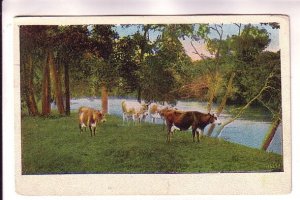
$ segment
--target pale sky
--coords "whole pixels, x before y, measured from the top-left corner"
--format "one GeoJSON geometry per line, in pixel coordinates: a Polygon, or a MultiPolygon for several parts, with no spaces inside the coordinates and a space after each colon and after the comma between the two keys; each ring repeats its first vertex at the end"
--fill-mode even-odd
{"type": "MultiPolygon", "coordinates": [[[[253,25],[258,27],[266,29],[270,35],[271,42],[270,43],[266,50],[271,51],[277,51],[280,49],[279,46],[279,29],[273,29],[269,26],[265,25],[255,24],[253,25]]],[[[192,52],[194,52],[193,46],[192,48],[191,43],[191,39],[190,39],[186,37],[185,40],[180,39],[187,54],[188,55],[193,59],[191,60],[196,60],[200,59],[200,57],[192,52]]],[[[224,39],[228,36],[239,33],[238,32],[238,28],[236,25],[232,24],[224,24],[223,27],[223,39],[224,39]]],[[[127,28],[122,28],[121,26],[117,26],[116,31],[117,29],[117,31],[121,37],[134,34],[137,30],[138,29],[134,26],[127,28]]],[[[201,40],[198,42],[193,41],[193,45],[196,47],[198,52],[207,56],[211,56],[207,50],[206,46],[203,41],[204,40],[201,40]]],[[[156,32],[150,32],[150,39],[154,40],[157,36],[160,33],[156,32]]],[[[213,31],[211,31],[210,38],[214,38],[218,37],[217,33],[213,31]]]]}

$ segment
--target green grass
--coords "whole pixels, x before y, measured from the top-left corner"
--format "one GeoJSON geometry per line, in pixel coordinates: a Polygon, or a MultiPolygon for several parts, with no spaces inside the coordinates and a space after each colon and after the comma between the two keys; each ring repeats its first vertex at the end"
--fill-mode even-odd
{"type": "Polygon", "coordinates": [[[123,125],[121,118],[114,116],[109,116],[107,122],[100,125],[96,131],[96,137],[91,137],[88,130],[80,135],[77,120],[77,115],[73,112],[70,117],[59,117],[54,116],[46,118],[22,116],[22,174],[50,174],[73,173],[192,173],[207,172],[276,171],[282,171],[282,156],[272,153],[268,153],[263,151],[224,141],[220,141],[214,138],[203,138],[200,143],[192,142],[191,132],[176,132],[170,144],[166,143],[166,130],[162,130],[162,125],[157,125],[146,123],[139,125],[123,125]]]}

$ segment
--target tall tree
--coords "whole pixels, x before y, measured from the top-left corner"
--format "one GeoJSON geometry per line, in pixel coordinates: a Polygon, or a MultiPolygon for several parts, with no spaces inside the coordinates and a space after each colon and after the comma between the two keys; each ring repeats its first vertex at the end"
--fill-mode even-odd
{"type": "MultiPolygon", "coordinates": [[[[64,74],[63,79],[64,77],[65,101],[65,111],[66,115],[70,115],[70,102],[71,96],[70,85],[70,81],[74,83],[80,81],[78,78],[73,75],[74,79],[70,79],[70,67],[75,74],[82,73],[82,69],[80,63],[83,58],[84,60],[84,56],[89,50],[89,42],[88,38],[90,34],[89,33],[88,26],[84,25],[72,25],[70,26],[60,26],[58,30],[59,37],[57,37],[59,45],[57,49],[57,59],[61,69],[64,69],[64,74]]],[[[81,79],[85,78],[83,76],[81,79]]]]}
{"type": "Polygon", "coordinates": [[[119,78],[117,85],[120,93],[123,94],[132,94],[136,91],[138,94],[138,89],[140,86],[140,80],[141,72],[140,74],[141,67],[139,63],[138,47],[136,39],[133,37],[128,36],[118,39],[114,46],[114,51],[110,58],[110,63],[114,68],[116,73],[119,78]]]}
{"type": "Polygon", "coordinates": [[[61,79],[58,70],[57,65],[55,64],[53,52],[51,51],[49,51],[48,58],[48,63],[50,71],[50,76],[53,82],[54,88],[55,101],[58,109],[58,112],[61,114],[65,114],[64,104],[63,101],[63,97],[61,79]]]}
{"type": "Polygon", "coordinates": [[[46,56],[44,64],[43,74],[42,91],[42,114],[43,116],[47,116],[50,115],[51,109],[51,95],[50,78],[50,69],[48,63],[49,63],[48,53],[46,53],[46,56]]]}
{"type": "MultiPolygon", "coordinates": [[[[224,84],[225,88],[225,92],[223,95],[219,105],[216,112],[216,116],[219,117],[221,113],[222,113],[226,106],[228,98],[233,94],[234,87],[233,82],[236,74],[235,72],[235,68],[236,66],[234,61],[235,61],[232,56],[229,52],[231,51],[230,48],[231,41],[230,37],[227,37],[226,41],[222,40],[223,33],[223,29],[219,29],[221,30],[219,32],[216,25],[214,30],[216,30],[219,36],[219,43],[217,46],[217,51],[219,55],[222,51],[222,59],[223,63],[222,66],[223,70],[223,75],[224,77],[229,76],[229,79],[225,77],[225,80],[228,80],[228,84],[226,85],[224,84]]],[[[209,128],[207,132],[207,136],[211,136],[214,130],[216,124],[212,124],[209,128]]],[[[242,29],[242,24],[233,23],[238,27],[238,32],[237,37],[239,37],[241,33],[242,29]]],[[[217,63],[219,63],[219,56],[218,54],[217,63]]]]}
{"type": "Polygon", "coordinates": [[[191,64],[191,59],[187,56],[180,39],[184,39],[184,36],[188,34],[192,31],[192,25],[179,25],[172,24],[168,25],[164,25],[158,28],[160,33],[155,40],[151,49],[153,53],[148,55],[145,59],[144,64],[142,67],[142,74],[141,78],[143,98],[148,101],[161,101],[174,102],[178,97],[178,87],[184,84],[191,64]]]}
{"type": "Polygon", "coordinates": [[[110,25],[93,25],[92,29],[91,46],[92,49],[98,64],[97,72],[99,75],[101,87],[102,110],[104,114],[107,112],[108,108],[108,93],[110,89],[112,89],[110,82],[114,81],[111,72],[114,71],[113,66],[110,65],[110,58],[113,51],[113,48],[115,40],[118,36],[116,32],[113,29],[114,26],[110,25]]]}
{"type": "Polygon", "coordinates": [[[270,42],[269,33],[264,29],[259,28],[249,24],[245,26],[240,36],[232,36],[230,46],[231,44],[232,59],[235,63],[236,69],[236,77],[234,80],[234,85],[238,87],[234,97],[236,102],[240,104],[244,104],[256,94],[259,87],[263,82],[262,78],[260,74],[263,68],[254,63],[258,55],[262,53],[268,46],[270,42]]]}
{"type": "Polygon", "coordinates": [[[211,113],[213,103],[217,97],[223,84],[224,72],[223,68],[221,66],[223,63],[224,58],[228,53],[228,41],[224,39],[224,35],[223,24],[200,24],[196,32],[196,35],[193,35],[192,39],[191,44],[194,49],[196,54],[200,56],[201,59],[206,59],[196,48],[193,44],[193,40],[196,41],[201,41],[202,38],[206,45],[208,50],[213,57],[210,68],[210,73],[205,74],[209,77],[208,96],[207,111],[211,113]],[[215,34],[215,37],[210,36],[215,34]]]}
{"type": "MultiPolygon", "coordinates": [[[[28,112],[29,114],[34,116],[39,114],[35,97],[35,94],[33,80],[34,76],[33,55],[35,50],[38,46],[38,42],[39,38],[36,32],[38,32],[40,27],[38,26],[21,26],[20,29],[20,46],[21,68],[21,86],[22,94],[24,94],[28,112]]],[[[22,98],[24,96],[23,95],[20,97],[22,98]]]]}
{"type": "Polygon", "coordinates": [[[24,65],[24,82],[23,82],[25,90],[26,101],[28,109],[29,115],[31,115],[35,116],[39,114],[36,102],[34,93],[33,76],[34,73],[33,68],[33,62],[31,53],[29,53],[27,57],[27,59],[23,65],[24,65]]]}

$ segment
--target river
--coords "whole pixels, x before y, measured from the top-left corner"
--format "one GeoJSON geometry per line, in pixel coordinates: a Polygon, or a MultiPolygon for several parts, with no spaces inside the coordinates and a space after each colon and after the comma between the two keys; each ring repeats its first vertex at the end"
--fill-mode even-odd
{"type": "MultiPolygon", "coordinates": [[[[245,119],[241,118],[233,122],[225,127],[221,132],[220,137],[228,141],[248,146],[254,148],[260,148],[267,132],[270,127],[271,123],[270,121],[257,120],[251,119],[245,119]]],[[[97,109],[101,109],[101,102],[100,98],[94,97],[85,98],[71,99],[71,110],[76,110],[82,106],[86,106],[91,107],[97,109]]],[[[201,103],[194,101],[178,101],[175,107],[181,110],[195,110],[206,113],[206,103],[201,103]]],[[[282,155],[282,125],[280,124],[270,145],[267,151],[276,153],[282,155]]],[[[126,98],[118,98],[110,97],[108,107],[108,113],[114,115],[122,116],[121,102],[126,98]]],[[[220,115],[219,119],[222,121],[226,121],[231,116],[225,112],[220,115]]],[[[216,111],[216,105],[213,105],[212,112],[216,111]]],[[[131,99],[125,99],[128,101],[135,101],[137,100],[131,99]]],[[[262,115],[262,113],[255,113],[255,115],[262,115]]],[[[207,125],[205,132],[209,127],[207,125]]],[[[214,130],[213,136],[216,134],[214,130]]],[[[161,121],[157,123],[163,123],[161,121]]],[[[215,130],[218,128],[216,126],[215,130]]]]}

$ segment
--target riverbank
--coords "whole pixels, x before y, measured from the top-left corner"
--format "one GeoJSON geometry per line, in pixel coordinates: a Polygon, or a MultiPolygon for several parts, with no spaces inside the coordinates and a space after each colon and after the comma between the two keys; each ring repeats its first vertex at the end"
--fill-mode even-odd
{"type": "Polygon", "coordinates": [[[163,126],[147,123],[141,125],[123,124],[121,118],[113,115],[108,116],[107,122],[103,124],[97,129],[96,137],[91,137],[88,131],[80,135],[78,126],[77,113],[72,113],[70,117],[62,117],[54,116],[47,118],[33,117],[23,116],[21,121],[22,141],[22,174],[54,174],[77,173],[198,173],[221,172],[250,172],[273,171],[281,171],[283,159],[281,155],[271,153],[213,138],[203,138],[200,143],[192,143],[191,132],[176,132],[170,144],[166,144],[166,130],[163,130],[163,126]]]}

